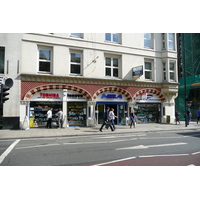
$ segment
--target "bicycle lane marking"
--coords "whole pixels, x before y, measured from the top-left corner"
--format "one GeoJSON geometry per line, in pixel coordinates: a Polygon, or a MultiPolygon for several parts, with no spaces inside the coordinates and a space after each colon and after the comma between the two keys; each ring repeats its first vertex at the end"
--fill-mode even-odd
{"type": "Polygon", "coordinates": [[[17,139],[16,141],[12,143],[0,157],[0,165],[6,157],[12,150],[20,141],[20,139],[17,139]]]}

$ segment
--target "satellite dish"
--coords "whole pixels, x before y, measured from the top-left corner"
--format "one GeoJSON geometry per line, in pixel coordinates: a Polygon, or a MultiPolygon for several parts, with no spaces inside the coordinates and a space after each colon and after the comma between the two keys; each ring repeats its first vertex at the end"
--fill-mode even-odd
{"type": "Polygon", "coordinates": [[[13,85],[13,79],[9,78],[5,80],[5,86],[8,86],[6,87],[11,88],[13,85]]]}

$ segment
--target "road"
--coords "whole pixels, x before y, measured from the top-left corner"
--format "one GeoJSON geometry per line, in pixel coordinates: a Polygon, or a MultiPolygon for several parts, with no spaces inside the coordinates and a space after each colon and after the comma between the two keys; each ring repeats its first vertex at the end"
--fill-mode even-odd
{"type": "Polygon", "coordinates": [[[125,133],[115,133],[115,132],[103,135],[76,136],[72,137],[44,138],[15,139],[5,140],[0,140],[0,165],[3,166],[200,166],[200,131],[195,131],[189,132],[186,130],[182,132],[174,131],[165,132],[163,129],[163,132],[155,132],[125,133]]]}

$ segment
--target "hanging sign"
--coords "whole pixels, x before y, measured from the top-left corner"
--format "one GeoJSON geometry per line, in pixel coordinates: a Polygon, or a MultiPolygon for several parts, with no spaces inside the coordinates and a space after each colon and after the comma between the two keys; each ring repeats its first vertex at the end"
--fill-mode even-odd
{"type": "Polygon", "coordinates": [[[143,75],[143,66],[141,65],[142,66],[133,67],[132,72],[132,76],[139,76],[143,75]]]}

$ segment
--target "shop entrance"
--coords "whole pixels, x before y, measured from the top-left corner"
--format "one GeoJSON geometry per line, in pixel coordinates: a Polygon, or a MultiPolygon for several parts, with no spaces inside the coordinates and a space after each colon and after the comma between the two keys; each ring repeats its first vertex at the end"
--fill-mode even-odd
{"type": "Polygon", "coordinates": [[[115,119],[115,124],[118,125],[124,125],[126,124],[127,110],[127,103],[116,103],[118,102],[114,103],[102,103],[100,102],[96,104],[95,111],[95,115],[97,122],[97,124],[102,124],[104,120],[105,116],[104,115],[107,108],[107,107],[114,108],[114,112],[115,114],[118,118],[115,119]]]}
{"type": "Polygon", "coordinates": [[[135,107],[134,108],[136,115],[137,115],[138,123],[160,123],[161,121],[161,104],[159,103],[150,103],[152,104],[146,103],[137,103],[135,107]]]}

